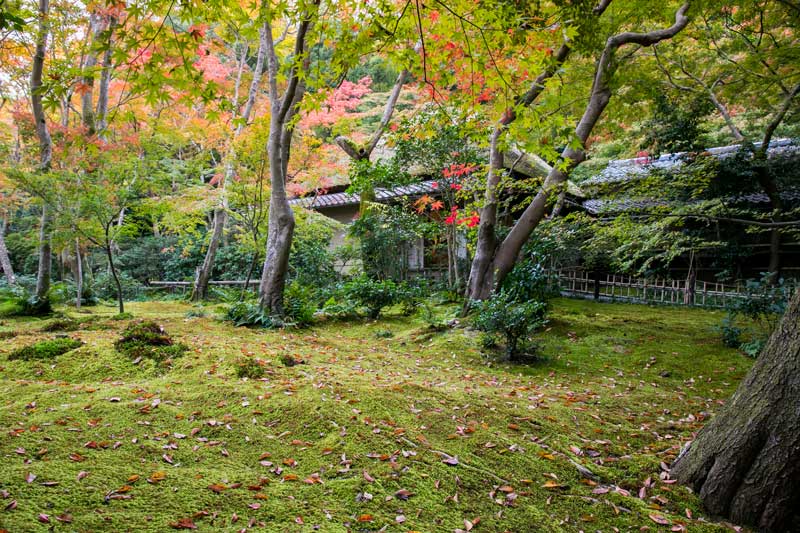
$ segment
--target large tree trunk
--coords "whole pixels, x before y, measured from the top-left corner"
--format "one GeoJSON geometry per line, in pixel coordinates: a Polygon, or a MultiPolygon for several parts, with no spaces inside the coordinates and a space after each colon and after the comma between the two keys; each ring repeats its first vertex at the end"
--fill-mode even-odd
{"type": "MultiPolygon", "coordinates": [[[[468,299],[478,300],[487,298],[496,287],[500,285],[515,264],[525,243],[546,213],[554,196],[560,193],[572,169],[585,159],[585,144],[611,98],[611,80],[618,65],[615,55],[619,48],[628,44],[637,44],[641,46],[649,46],[673,37],[688,24],[687,12],[689,7],[688,1],[677,10],[675,23],[668,28],[644,33],[623,32],[609,38],[596,65],[593,83],[588,104],[576,128],[575,136],[580,148],[567,147],[561,154],[562,165],[554,165],[540,189],[506,237],[494,250],[477,251],[470,278],[468,299]]],[[[482,236],[479,228],[479,243],[482,236]]]]}
{"type": "MultiPolygon", "coordinates": [[[[278,93],[279,62],[275,49],[271,24],[269,20],[265,24],[270,99],[271,103],[270,130],[268,145],[271,187],[270,207],[265,258],[259,290],[259,304],[262,310],[272,315],[284,317],[283,297],[288,268],[288,263],[295,222],[286,191],[286,183],[292,136],[292,120],[305,93],[305,87],[302,78],[310,63],[307,58],[302,64],[293,66],[289,74],[287,86],[282,96],[278,93]]],[[[315,12],[304,11],[298,24],[293,56],[297,58],[305,55],[308,33],[312,22],[318,15],[319,4],[317,0],[305,8],[315,12]]]]}
{"type": "Polygon", "coordinates": [[[4,219],[0,228],[0,265],[6,278],[8,285],[16,285],[16,279],[5,242],[4,237],[7,224],[4,219]]]}
{"type": "Polygon", "coordinates": [[[797,531],[800,505],[800,371],[800,291],[796,291],[778,328],[773,333],[755,365],[721,412],[706,425],[673,465],[671,475],[697,492],[710,513],[731,518],[734,522],[755,526],[764,531],[797,531]]]}
{"type": "Polygon", "coordinates": [[[274,316],[284,316],[283,296],[288,269],[288,264],[295,222],[294,216],[285,193],[278,195],[273,187],[270,205],[266,253],[259,292],[260,306],[274,316]]]}
{"type": "MultiPolygon", "coordinates": [[[[215,208],[209,244],[202,265],[198,268],[191,299],[197,301],[206,299],[208,294],[208,286],[213,269],[216,254],[223,237],[227,219],[227,208],[226,185],[234,176],[233,158],[235,158],[234,143],[243,130],[245,124],[249,121],[257,96],[266,53],[266,28],[262,26],[260,30],[260,42],[256,61],[245,107],[240,116],[241,122],[234,129],[225,160],[225,168],[222,180],[219,185],[220,191],[219,205],[215,208]]],[[[233,105],[238,106],[238,95],[235,95],[233,105]]]]}

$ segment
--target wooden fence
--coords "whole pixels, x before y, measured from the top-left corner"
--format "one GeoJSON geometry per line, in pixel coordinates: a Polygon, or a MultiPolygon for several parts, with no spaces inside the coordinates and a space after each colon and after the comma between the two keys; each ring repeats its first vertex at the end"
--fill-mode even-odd
{"type": "MultiPolygon", "coordinates": [[[[647,279],[611,274],[601,274],[580,270],[558,270],[553,273],[552,280],[563,295],[609,301],[625,301],[643,303],[682,305],[693,305],[702,307],[723,308],[732,300],[746,298],[750,296],[744,284],[740,283],[735,285],[702,281],[691,283],[686,280],[654,279],[647,279]]],[[[789,294],[795,290],[796,284],[786,284],[783,289],[789,294]]]]}

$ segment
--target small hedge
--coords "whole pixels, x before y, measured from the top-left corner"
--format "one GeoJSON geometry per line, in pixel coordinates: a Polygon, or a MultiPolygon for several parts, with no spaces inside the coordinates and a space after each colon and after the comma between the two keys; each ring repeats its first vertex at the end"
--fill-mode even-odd
{"type": "Polygon", "coordinates": [[[66,337],[59,337],[59,338],[37,342],[37,343],[19,348],[10,353],[8,357],[9,360],[26,360],[51,359],[84,345],[82,341],[66,337]]]}
{"type": "Polygon", "coordinates": [[[159,362],[168,363],[173,359],[182,355],[189,348],[184,344],[175,342],[162,326],[152,321],[143,321],[130,324],[124,331],[122,337],[113,344],[117,351],[129,357],[138,363],[143,357],[159,362]]]}

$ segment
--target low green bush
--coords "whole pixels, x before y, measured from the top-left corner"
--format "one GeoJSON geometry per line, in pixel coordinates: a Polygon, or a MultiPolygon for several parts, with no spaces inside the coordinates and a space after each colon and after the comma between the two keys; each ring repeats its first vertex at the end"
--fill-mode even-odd
{"type": "Polygon", "coordinates": [[[365,275],[361,275],[350,280],[343,285],[342,290],[345,299],[349,300],[356,303],[366,309],[367,316],[372,319],[377,319],[384,308],[397,303],[400,299],[402,286],[390,279],[384,280],[377,280],[369,278],[365,275]]]}
{"type": "Polygon", "coordinates": [[[8,357],[9,360],[34,360],[51,359],[84,345],[82,341],[67,337],[60,337],[58,338],[41,341],[30,345],[19,348],[11,352],[8,357]]]}
{"type": "Polygon", "coordinates": [[[785,311],[789,292],[782,279],[774,283],[766,273],[760,280],[748,280],[745,285],[745,296],[741,298],[729,299],[725,305],[726,315],[718,328],[723,344],[728,347],[737,348],[750,357],[757,357],[785,311]]]}
{"type": "Polygon", "coordinates": [[[547,323],[546,316],[547,307],[545,303],[540,301],[532,301],[518,302],[509,294],[502,291],[486,301],[472,302],[472,308],[475,312],[473,319],[473,326],[484,333],[482,344],[484,348],[493,348],[499,344],[498,340],[502,339],[505,347],[505,353],[509,360],[518,362],[531,357],[535,358],[536,346],[530,342],[529,336],[537,329],[542,327],[547,323]]]}

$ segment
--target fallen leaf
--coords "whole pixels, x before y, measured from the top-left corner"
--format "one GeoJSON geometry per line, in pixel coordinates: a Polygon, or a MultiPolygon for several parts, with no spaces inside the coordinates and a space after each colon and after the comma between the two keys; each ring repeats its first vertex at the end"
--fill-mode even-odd
{"type": "Polygon", "coordinates": [[[182,518],[176,522],[168,524],[172,529],[197,529],[196,525],[191,518],[182,518]]]}

